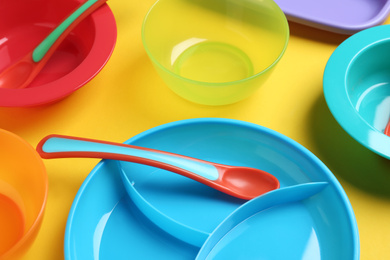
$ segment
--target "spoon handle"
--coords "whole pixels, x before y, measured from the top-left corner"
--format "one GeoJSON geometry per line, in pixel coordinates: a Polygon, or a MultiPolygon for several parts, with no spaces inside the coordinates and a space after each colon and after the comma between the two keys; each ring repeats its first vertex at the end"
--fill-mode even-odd
{"type": "Polygon", "coordinates": [[[49,51],[51,49],[55,49],[56,46],[61,43],[66,36],[68,34],[63,32],[67,31],[71,31],[77,24],[83,20],[83,18],[90,14],[100,6],[108,0],[88,0],[73,12],[60,24],[34,49],[32,54],[32,58],[34,62],[38,62],[42,60],[49,51]]]}
{"type": "Polygon", "coordinates": [[[89,139],[59,135],[49,135],[40,142],[37,147],[38,153],[44,158],[63,158],[76,157],[99,158],[129,161],[148,165],[175,172],[198,181],[205,179],[213,181],[218,179],[219,175],[218,169],[210,162],[200,160],[176,154],[130,145],[89,139]]]}

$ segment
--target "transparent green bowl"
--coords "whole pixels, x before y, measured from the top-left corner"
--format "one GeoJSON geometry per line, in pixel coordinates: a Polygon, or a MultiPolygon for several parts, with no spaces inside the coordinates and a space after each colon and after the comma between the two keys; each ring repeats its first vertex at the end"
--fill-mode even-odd
{"type": "Polygon", "coordinates": [[[142,29],[142,39],[146,51],[157,71],[168,86],[181,97],[193,102],[208,105],[224,105],[234,103],[246,98],[255,92],[268,77],[285,52],[289,36],[289,29],[287,20],[284,14],[277,4],[271,0],[256,1],[252,0],[159,0],[151,8],[145,18],[142,29]]]}

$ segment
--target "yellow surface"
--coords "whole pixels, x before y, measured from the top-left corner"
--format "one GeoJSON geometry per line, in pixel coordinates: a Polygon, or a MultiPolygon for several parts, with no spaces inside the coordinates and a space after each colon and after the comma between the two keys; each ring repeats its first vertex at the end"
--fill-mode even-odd
{"type": "MultiPolygon", "coordinates": [[[[329,57],[336,47],[348,37],[317,30],[295,24],[290,24],[291,36],[287,51],[268,81],[254,96],[240,103],[221,107],[208,107],[187,102],[171,92],[157,75],[143,48],[141,41],[141,25],[144,15],[155,0],[132,1],[116,0],[108,2],[116,18],[118,29],[118,38],[116,48],[110,61],[100,74],[84,87],[60,102],[47,106],[31,108],[0,108],[0,127],[17,134],[35,146],[41,138],[52,133],[73,135],[122,142],[139,133],[152,127],[177,120],[201,117],[220,117],[244,120],[268,127],[288,136],[308,148],[326,164],[340,181],[350,199],[358,222],[361,244],[361,259],[390,259],[390,162],[370,152],[346,134],[333,118],[328,109],[323,96],[322,85],[323,70],[329,57]]],[[[24,259],[44,260],[63,259],[63,241],[67,215],[78,189],[87,175],[99,160],[95,159],[58,159],[45,161],[49,177],[49,194],[47,207],[42,227],[36,241],[24,259]]]]}

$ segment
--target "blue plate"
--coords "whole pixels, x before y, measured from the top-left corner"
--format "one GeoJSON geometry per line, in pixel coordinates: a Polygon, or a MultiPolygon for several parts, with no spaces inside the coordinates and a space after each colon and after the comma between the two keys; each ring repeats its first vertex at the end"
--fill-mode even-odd
{"type": "MultiPolygon", "coordinates": [[[[257,167],[274,174],[279,180],[282,187],[311,182],[328,182],[328,188],[306,201],[291,203],[259,212],[248,223],[258,230],[265,226],[274,227],[263,230],[259,245],[265,248],[276,248],[283,251],[283,243],[277,242],[276,234],[283,234],[280,241],[296,240],[296,256],[311,256],[307,259],[359,259],[359,240],[356,222],[350,203],[342,188],[334,176],[316,157],[303,147],[285,136],[261,126],[237,120],[208,118],[185,120],[171,123],[154,128],[132,138],[125,143],[182,154],[219,163],[257,167]],[[297,220],[296,225],[291,220],[297,220]]],[[[201,248],[186,243],[165,232],[142,214],[127,195],[123,186],[118,165],[115,161],[103,160],[94,168],[81,187],[75,199],[70,212],[66,229],[65,242],[65,258],[69,260],[81,259],[86,260],[101,259],[194,259],[201,248]]],[[[122,162],[121,167],[132,180],[137,191],[158,210],[175,221],[196,230],[210,234],[230,215],[235,215],[239,208],[249,202],[234,198],[189,179],[170,172],[134,163],[122,162]]],[[[259,255],[252,249],[247,257],[252,258],[267,256],[271,259],[276,251],[266,249],[259,255]]],[[[235,246],[239,251],[241,239],[239,235],[234,239],[229,238],[229,245],[235,246]]],[[[224,252],[223,248],[219,247],[217,252],[224,252]]]]}

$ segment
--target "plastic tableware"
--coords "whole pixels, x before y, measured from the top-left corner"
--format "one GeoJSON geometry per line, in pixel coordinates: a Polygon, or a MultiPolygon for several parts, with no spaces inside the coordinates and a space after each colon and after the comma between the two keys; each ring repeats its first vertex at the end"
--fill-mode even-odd
{"type": "MultiPolygon", "coordinates": [[[[314,182],[312,183],[301,184],[272,191],[254,199],[243,205],[236,210],[223,221],[209,236],[200,250],[196,258],[197,260],[210,259],[250,259],[254,256],[258,259],[269,259],[269,255],[274,259],[321,259],[320,251],[307,253],[306,249],[307,243],[307,237],[301,235],[308,231],[300,226],[303,220],[311,220],[302,217],[302,215],[295,215],[291,209],[295,207],[299,208],[302,205],[292,205],[309,198],[320,192],[327,186],[327,182],[314,182]],[[291,234],[291,230],[287,239],[283,239],[277,231],[273,232],[277,225],[286,225],[285,221],[273,221],[271,226],[266,216],[272,214],[268,211],[276,211],[286,203],[290,209],[288,223],[296,226],[296,234],[291,234]],[[270,239],[274,239],[279,244],[284,244],[283,250],[277,250],[273,247],[264,246],[270,239]],[[261,235],[262,231],[265,235],[261,235]]],[[[314,231],[309,229],[309,233],[314,231]]]]}
{"type": "MultiPolygon", "coordinates": [[[[203,233],[206,237],[245,201],[230,196],[195,181],[171,172],[148,166],[121,161],[103,160],[90,173],[77,194],[69,214],[65,235],[65,260],[88,259],[194,259],[198,253],[200,248],[179,239],[173,234],[165,231],[149,216],[145,216],[135,200],[126,191],[121,178],[123,172],[132,182],[134,190],[148,203],[172,222],[182,225],[182,229],[192,229],[199,234],[203,233]]],[[[319,193],[302,203],[293,203],[267,210],[272,216],[266,218],[265,225],[275,227],[258,233],[262,236],[275,238],[276,233],[283,240],[298,234],[297,229],[304,228],[301,239],[309,242],[305,248],[305,252],[321,250],[321,259],[339,260],[344,259],[359,260],[359,237],[355,218],[349,201],[338,181],[322,162],[306,149],[290,139],[269,129],[253,124],[236,120],[212,118],[201,118],[180,121],[167,124],[151,129],[132,138],[125,143],[184,155],[221,163],[261,168],[268,172],[272,172],[279,180],[282,188],[310,182],[328,182],[327,187],[319,193]],[[291,220],[298,220],[296,224],[291,224],[291,220]]],[[[283,250],[284,244],[272,239],[258,246],[283,250]]],[[[245,259],[255,258],[259,255],[252,255],[245,259]]]]}
{"type": "Polygon", "coordinates": [[[315,1],[297,0],[293,1],[287,0],[275,0],[275,1],[285,13],[289,20],[317,28],[343,34],[353,34],[357,32],[383,23],[389,14],[390,10],[390,0],[374,0],[363,0],[359,1],[353,0],[345,0],[341,1],[337,0],[319,0],[315,1]]]}
{"type": "Polygon", "coordinates": [[[390,135],[390,121],[389,121],[386,126],[385,131],[384,129],[384,134],[388,135],[389,137],[390,135]]]}
{"type": "MultiPolygon", "coordinates": [[[[0,88],[0,106],[7,107],[19,107],[43,105],[57,101],[69,95],[90,81],[104,66],[110,57],[116,42],[116,25],[114,17],[108,5],[104,5],[79,23],[58,47],[46,65],[30,84],[27,88],[17,89],[0,88]]],[[[0,71],[4,70],[37,46],[46,36],[84,1],[78,0],[64,1],[66,0],[50,1],[41,0],[31,1],[16,0],[3,2],[0,11],[0,15],[3,19],[0,28],[2,35],[0,39],[0,71]]]]}
{"type": "MultiPolygon", "coordinates": [[[[279,188],[279,181],[271,174],[255,168],[225,165],[215,163],[157,150],[134,146],[104,141],[75,137],[59,135],[49,135],[41,140],[37,147],[38,153],[44,158],[85,157],[111,159],[128,161],[152,166],[171,171],[195,180],[235,197],[248,200],[258,196],[269,191],[279,188]]],[[[129,181],[125,183],[129,186],[129,181]]]]}
{"type": "Polygon", "coordinates": [[[4,260],[17,259],[21,259],[37,235],[42,220],[47,198],[48,190],[48,179],[45,167],[40,157],[31,145],[18,136],[5,130],[0,129],[0,141],[1,145],[0,154],[0,235],[0,259],[4,260]]]}
{"type": "Polygon", "coordinates": [[[288,43],[289,31],[287,20],[281,9],[271,0],[256,1],[250,0],[195,1],[179,0],[159,0],[151,8],[145,18],[142,28],[142,40],[146,51],[158,73],[169,87],[178,95],[193,102],[208,105],[224,105],[234,103],[249,97],[262,85],[285,52],[288,43]]]}
{"type": "MultiPolygon", "coordinates": [[[[187,243],[198,247],[202,247],[207,239],[212,241],[205,244],[213,244],[216,240],[215,235],[203,231],[191,228],[191,227],[182,225],[181,223],[175,221],[163,214],[152,205],[145,200],[134,187],[133,185],[126,185],[130,180],[128,176],[122,171],[121,177],[125,179],[125,188],[134,204],[142,214],[155,225],[166,232],[170,235],[187,243]]],[[[308,198],[321,191],[328,183],[323,182],[315,182],[311,183],[307,183],[285,188],[282,188],[280,192],[274,192],[275,190],[260,196],[262,197],[261,202],[257,202],[256,205],[261,205],[262,208],[257,207],[258,211],[281,204],[294,202],[308,198]]],[[[234,222],[236,226],[235,216],[229,216],[223,223],[229,223],[234,222]]],[[[245,208],[244,210],[238,209],[239,212],[244,211],[249,212],[245,208]]],[[[250,211],[248,214],[252,214],[250,211]]]]}
{"type": "MultiPolygon", "coordinates": [[[[142,197],[142,195],[135,189],[133,185],[126,185],[126,183],[131,183],[131,181],[122,169],[121,174],[125,184],[125,188],[134,204],[142,214],[155,225],[166,232],[170,235],[184,242],[198,247],[202,247],[207,239],[210,239],[211,234],[201,230],[195,229],[173,220],[166,215],[162,213],[142,197]]],[[[264,207],[258,211],[281,204],[297,201],[310,197],[322,190],[327,184],[323,182],[313,182],[299,185],[285,188],[282,188],[282,192],[276,192],[270,191],[271,195],[269,193],[259,196],[262,197],[260,204],[264,207]]],[[[235,217],[228,217],[224,222],[230,223],[234,221],[235,217]]],[[[212,241],[217,240],[213,234],[212,241]]]]}
{"type": "Polygon", "coordinates": [[[27,87],[51,57],[56,49],[60,44],[79,22],[80,22],[87,16],[107,1],[108,0],[88,0],[72,13],[59,25],[35,48],[32,50],[25,56],[0,73],[0,88],[11,88],[11,89],[27,87]]]}
{"type": "Polygon", "coordinates": [[[339,46],[334,52],[329,59],[324,72],[323,84],[325,99],[332,114],[345,131],[365,147],[386,158],[390,159],[390,138],[384,134],[384,130],[389,119],[390,115],[390,87],[389,89],[390,76],[388,72],[390,68],[390,55],[388,51],[390,47],[390,25],[381,25],[360,32],[350,37],[339,46]]]}

